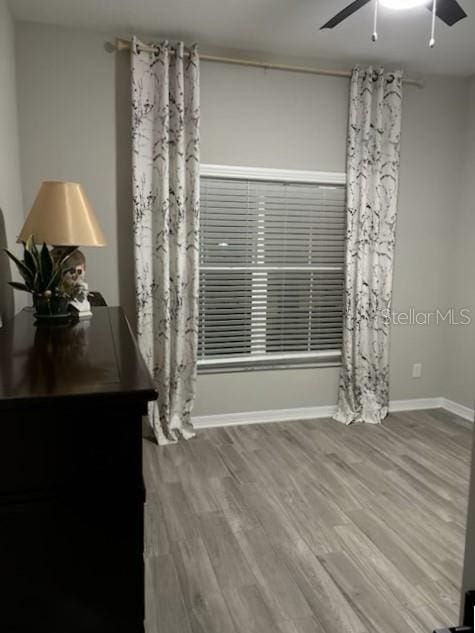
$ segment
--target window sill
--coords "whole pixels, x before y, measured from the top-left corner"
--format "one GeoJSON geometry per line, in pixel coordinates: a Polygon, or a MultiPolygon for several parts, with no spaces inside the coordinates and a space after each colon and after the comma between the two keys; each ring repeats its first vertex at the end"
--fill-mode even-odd
{"type": "Polygon", "coordinates": [[[229,359],[225,361],[218,359],[210,359],[198,361],[198,374],[214,374],[231,373],[255,371],[269,371],[280,370],[337,367],[341,367],[341,356],[338,354],[325,354],[319,357],[311,356],[306,357],[277,358],[243,359],[229,359]]]}

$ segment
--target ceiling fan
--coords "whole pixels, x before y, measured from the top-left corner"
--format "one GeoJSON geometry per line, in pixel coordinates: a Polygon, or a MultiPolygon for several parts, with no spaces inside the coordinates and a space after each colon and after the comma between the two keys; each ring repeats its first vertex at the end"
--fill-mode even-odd
{"type": "MultiPolygon", "coordinates": [[[[418,6],[424,6],[432,12],[432,29],[430,45],[431,47],[435,44],[434,35],[434,25],[436,16],[449,26],[452,26],[460,20],[468,16],[457,0],[373,0],[375,1],[373,42],[377,40],[377,33],[376,31],[378,4],[393,9],[409,9],[418,6]]],[[[370,2],[372,0],[355,0],[338,13],[321,27],[321,29],[332,29],[354,13],[370,2]]]]}

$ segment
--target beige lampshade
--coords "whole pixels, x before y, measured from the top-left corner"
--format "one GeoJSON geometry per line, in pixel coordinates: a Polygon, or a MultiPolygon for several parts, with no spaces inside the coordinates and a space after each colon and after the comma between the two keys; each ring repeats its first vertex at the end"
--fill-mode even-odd
{"type": "Polygon", "coordinates": [[[92,207],[79,183],[55,181],[47,181],[42,184],[32,207],[19,236],[18,241],[26,241],[32,234],[36,243],[46,243],[50,245],[67,246],[105,246],[105,239],[92,207]]]}

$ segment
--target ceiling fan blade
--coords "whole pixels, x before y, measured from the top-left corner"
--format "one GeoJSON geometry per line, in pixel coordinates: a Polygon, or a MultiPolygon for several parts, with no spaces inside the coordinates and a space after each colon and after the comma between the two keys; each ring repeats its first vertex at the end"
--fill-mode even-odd
{"type": "Polygon", "coordinates": [[[321,27],[320,30],[325,29],[329,29],[333,28],[350,16],[365,5],[371,1],[369,0],[356,0],[353,2],[337,14],[330,20],[321,27]]]}
{"type": "MultiPolygon", "coordinates": [[[[468,16],[467,14],[456,0],[437,0],[436,11],[436,15],[450,27],[460,20],[468,16]]],[[[426,7],[432,12],[432,1],[426,7]]]]}

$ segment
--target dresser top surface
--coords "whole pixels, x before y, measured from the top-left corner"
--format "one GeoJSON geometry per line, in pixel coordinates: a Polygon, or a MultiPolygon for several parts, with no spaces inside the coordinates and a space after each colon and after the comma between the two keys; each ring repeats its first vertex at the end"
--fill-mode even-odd
{"type": "Polygon", "coordinates": [[[84,399],[91,398],[106,400],[110,398],[147,401],[157,398],[154,386],[122,309],[114,307],[93,307],[93,318],[63,325],[36,325],[31,311],[25,309],[0,329],[0,409],[23,403],[68,399],[84,399]]]}

